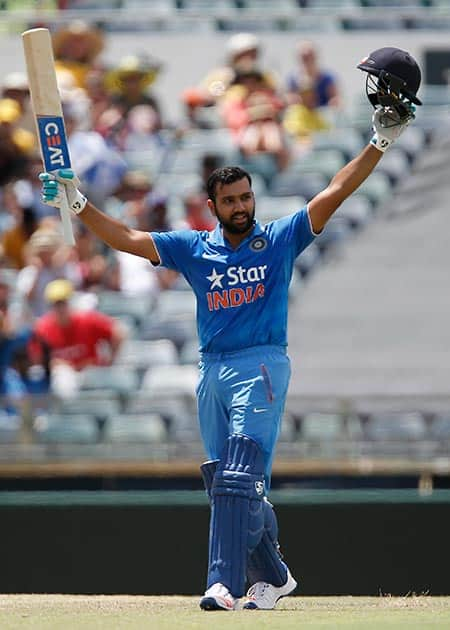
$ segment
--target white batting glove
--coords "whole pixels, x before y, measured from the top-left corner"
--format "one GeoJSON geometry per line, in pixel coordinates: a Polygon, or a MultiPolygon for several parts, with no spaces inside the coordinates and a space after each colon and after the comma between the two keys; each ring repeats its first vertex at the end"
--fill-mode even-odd
{"type": "Polygon", "coordinates": [[[80,185],[80,181],[72,169],[61,169],[53,173],[49,173],[45,172],[40,174],[39,178],[42,183],[42,200],[48,205],[59,208],[61,207],[64,191],[66,195],[69,207],[75,214],[79,214],[85,207],[87,203],[87,198],[76,187],[80,185]]]}
{"type": "Polygon", "coordinates": [[[374,134],[370,142],[375,147],[380,151],[384,153],[398,138],[414,116],[412,115],[405,123],[395,122],[399,120],[398,114],[393,110],[389,108],[379,108],[375,110],[372,119],[374,134]]]}

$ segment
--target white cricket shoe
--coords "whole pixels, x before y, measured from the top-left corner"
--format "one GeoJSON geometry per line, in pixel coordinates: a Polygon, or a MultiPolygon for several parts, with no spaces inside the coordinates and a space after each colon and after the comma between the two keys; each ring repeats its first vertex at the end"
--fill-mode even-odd
{"type": "Polygon", "coordinates": [[[245,609],[256,609],[269,610],[274,608],[279,599],[288,595],[297,587],[297,583],[288,570],[287,575],[287,581],[283,586],[279,587],[274,586],[266,582],[258,582],[251,586],[247,593],[248,600],[243,607],[245,609]]]}
{"type": "Polygon", "coordinates": [[[238,600],[232,596],[227,587],[220,583],[215,583],[206,591],[203,597],[200,601],[200,608],[207,611],[214,610],[234,610],[238,600]]]}

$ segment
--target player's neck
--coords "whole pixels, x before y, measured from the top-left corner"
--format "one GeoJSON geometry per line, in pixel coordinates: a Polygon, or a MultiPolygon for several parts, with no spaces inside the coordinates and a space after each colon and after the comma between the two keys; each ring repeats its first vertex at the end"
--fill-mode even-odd
{"type": "Polygon", "coordinates": [[[228,231],[224,228],[222,228],[224,238],[228,241],[233,249],[237,249],[242,242],[247,238],[254,228],[254,223],[246,232],[237,234],[228,231]]]}

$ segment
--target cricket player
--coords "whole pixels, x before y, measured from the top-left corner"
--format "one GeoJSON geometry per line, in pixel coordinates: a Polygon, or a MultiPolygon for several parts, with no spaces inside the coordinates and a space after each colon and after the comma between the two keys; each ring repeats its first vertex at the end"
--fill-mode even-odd
{"type": "Polygon", "coordinates": [[[255,202],[250,175],[239,167],[226,167],[214,170],[207,183],[209,209],[219,222],[211,232],[191,230],[149,233],[132,229],[96,209],[77,188],[79,181],[72,170],[41,174],[44,202],[59,207],[64,189],[71,208],[88,228],[112,248],[146,258],[154,265],[160,265],[182,273],[195,293],[197,300],[197,319],[200,348],[200,375],[197,392],[200,429],[208,460],[201,468],[211,505],[207,589],[199,604],[203,610],[234,610],[245,593],[246,583],[250,585],[244,609],[273,609],[280,598],[290,594],[298,585],[279,553],[277,521],[273,507],[267,499],[273,458],[290,377],[290,363],[286,352],[287,334],[288,289],[295,258],[313,241],[339,206],[371,173],[388,147],[397,139],[414,114],[400,117],[385,103],[376,107],[373,117],[374,137],[360,154],[337,173],[326,188],[299,211],[263,226],[255,218],[255,202]]]}

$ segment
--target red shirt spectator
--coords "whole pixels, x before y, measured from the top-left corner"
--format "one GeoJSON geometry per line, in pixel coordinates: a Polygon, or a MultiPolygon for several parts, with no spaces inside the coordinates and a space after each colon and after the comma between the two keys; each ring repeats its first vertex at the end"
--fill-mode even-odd
{"type": "Polygon", "coordinates": [[[81,369],[87,365],[100,365],[109,363],[101,354],[101,341],[112,342],[114,327],[114,321],[105,315],[96,311],[89,311],[71,312],[66,325],[62,326],[56,314],[53,310],[43,316],[36,322],[35,331],[38,336],[48,343],[51,349],[51,358],[63,360],[69,363],[77,369],[81,369]]]}
{"type": "Polygon", "coordinates": [[[89,365],[110,365],[123,338],[122,331],[115,320],[97,311],[80,311],[72,310],[68,302],[73,289],[67,280],[57,280],[48,284],[46,291],[46,297],[52,306],[51,310],[36,321],[34,330],[37,337],[47,343],[50,348],[52,362],[66,362],[78,371],[89,365]]]}

